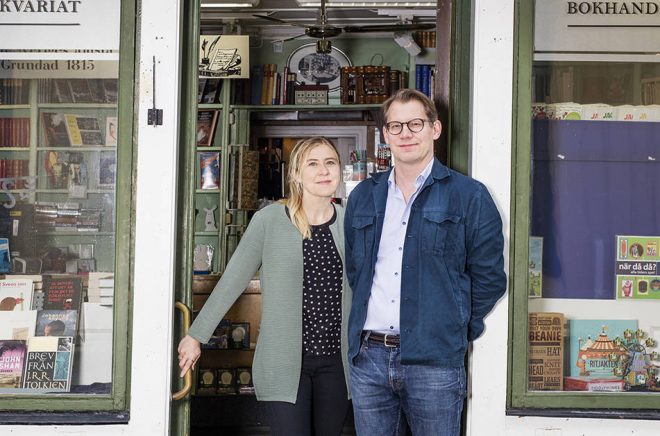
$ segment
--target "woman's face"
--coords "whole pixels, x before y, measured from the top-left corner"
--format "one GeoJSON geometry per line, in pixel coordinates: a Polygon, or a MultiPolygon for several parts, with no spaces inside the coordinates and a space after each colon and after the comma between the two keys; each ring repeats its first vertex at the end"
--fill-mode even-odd
{"type": "Polygon", "coordinates": [[[306,156],[302,159],[300,171],[298,175],[298,181],[301,182],[303,190],[303,196],[311,195],[317,197],[332,197],[337,189],[340,177],[340,165],[335,151],[327,145],[320,145],[311,149],[306,156]]]}

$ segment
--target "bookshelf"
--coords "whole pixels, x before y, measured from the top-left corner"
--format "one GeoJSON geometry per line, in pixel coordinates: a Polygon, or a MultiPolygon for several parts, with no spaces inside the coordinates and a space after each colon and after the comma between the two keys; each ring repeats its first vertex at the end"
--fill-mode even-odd
{"type": "MultiPolygon", "coordinates": [[[[114,232],[115,210],[114,189],[116,166],[117,99],[117,79],[0,79],[0,201],[5,206],[18,205],[26,215],[24,221],[26,233],[34,233],[31,244],[17,243],[9,249],[24,258],[41,258],[47,266],[51,250],[55,256],[73,257],[66,249],[70,244],[94,244],[94,270],[114,271],[114,232]]],[[[58,267],[54,269],[45,269],[35,273],[72,273],[58,267]]]]}

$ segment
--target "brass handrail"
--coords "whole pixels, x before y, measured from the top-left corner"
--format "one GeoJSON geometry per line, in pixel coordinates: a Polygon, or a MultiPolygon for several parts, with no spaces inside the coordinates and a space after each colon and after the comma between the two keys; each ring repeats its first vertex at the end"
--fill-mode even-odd
{"type": "MultiPolygon", "coordinates": [[[[172,394],[172,400],[177,401],[187,396],[191,389],[192,385],[192,372],[193,368],[191,367],[184,376],[184,384],[183,388],[179,391],[172,394]]],[[[183,336],[186,335],[190,326],[191,315],[191,311],[184,303],[180,302],[176,302],[175,307],[182,312],[183,318],[183,336]]]]}

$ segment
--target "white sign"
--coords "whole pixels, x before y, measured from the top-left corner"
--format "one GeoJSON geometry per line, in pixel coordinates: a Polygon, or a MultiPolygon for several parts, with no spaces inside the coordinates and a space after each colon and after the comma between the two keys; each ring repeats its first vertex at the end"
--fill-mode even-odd
{"type": "Polygon", "coordinates": [[[534,52],[557,52],[656,53],[660,52],[660,0],[650,1],[582,1],[552,0],[535,0],[535,23],[534,52]]]}
{"type": "MultiPolygon", "coordinates": [[[[64,50],[111,50],[118,53],[120,34],[120,0],[0,0],[0,49],[7,51],[36,50],[41,51],[64,50]]],[[[2,53],[2,58],[11,58],[11,53],[2,53]]]]}

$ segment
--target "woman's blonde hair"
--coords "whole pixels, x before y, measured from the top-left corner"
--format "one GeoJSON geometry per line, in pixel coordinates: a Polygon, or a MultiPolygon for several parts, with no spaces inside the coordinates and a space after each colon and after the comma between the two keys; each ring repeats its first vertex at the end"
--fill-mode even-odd
{"type": "Polygon", "coordinates": [[[280,201],[288,207],[290,218],[294,226],[298,229],[305,239],[311,238],[311,229],[305,213],[303,209],[303,192],[302,183],[299,181],[301,172],[305,159],[311,150],[319,146],[325,145],[333,150],[339,163],[340,159],[339,155],[333,143],[328,139],[324,137],[312,137],[298,141],[291,151],[287,173],[288,197],[280,201]]]}

